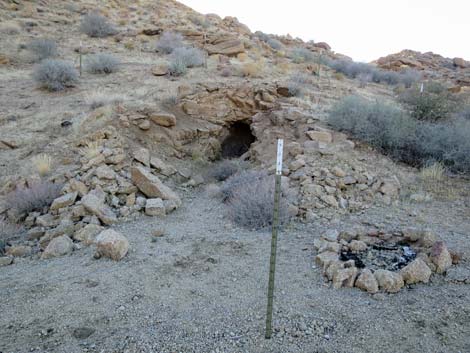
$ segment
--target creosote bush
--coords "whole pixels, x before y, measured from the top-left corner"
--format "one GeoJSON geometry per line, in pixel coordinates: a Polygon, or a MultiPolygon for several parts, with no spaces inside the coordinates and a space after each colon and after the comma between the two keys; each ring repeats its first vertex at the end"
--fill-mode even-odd
{"type": "Polygon", "coordinates": [[[447,90],[445,86],[437,82],[431,82],[424,84],[424,89],[422,93],[420,87],[414,87],[407,90],[400,95],[400,101],[410,110],[410,114],[415,118],[419,120],[436,121],[448,119],[451,115],[459,109],[460,105],[459,98],[447,90]]]}
{"type": "Polygon", "coordinates": [[[379,101],[373,102],[354,96],[349,96],[336,104],[330,112],[328,122],[336,129],[349,132],[354,136],[368,143],[394,158],[416,166],[421,166],[440,161],[448,169],[455,172],[470,172],[470,121],[459,118],[437,123],[417,120],[398,107],[392,106],[379,101]]]}
{"type": "Polygon", "coordinates": [[[43,88],[45,88],[51,91],[59,91],[65,89],[65,88],[74,86],[78,81],[78,73],[74,66],[68,62],[60,60],[46,59],[39,64],[34,70],[33,75],[34,80],[43,88]]]}
{"type": "Polygon", "coordinates": [[[45,59],[50,58],[56,57],[58,53],[57,48],[55,41],[48,39],[36,39],[29,43],[27,47],[32,53],[34,57],[35,61],[40,61],[45,59]]]}
{"type": "Polygon", "coordinates": [[[84,16],[82,19],[80,27],[81,32],[86,34],[90,37],[100,38],[105,37],[116,34],[117,32],[113,25],[108,22],[107,18],[100,15],[96,13],[92,13],[84,16]]]}
{"type": "Polygon", "coordinates": [[[166,54],[171,54],[176,48],[180,48],[184,46],[183,39],[182,35],[180,33],[172,32],[164,32],[161,36],[157,42],[156,47],[157,51],[166,54]]]}
{"type": "MultiPolygon", "coordinates": [[[[274,177],[264,172],[256,171],[247,171],[238,173],[229,178],[224,184],[221,189],[222,195],[225,196],[225,201],[227,205],[229,215],[233,222],[240,226],[252,229],[261,229],[272,225],[272,221],[274,201],[274,177]]],[[[281,197],[279,218],[281,225],[289,221],[288,202],[286,197],[281,197]]]]}
{"type": "Polygon", "coordinates": [[[174,49],[170,57],[169,71],[171,75],[178,76],[184,75],[187,71],[188,68],[203,66],[205,63],[205,55],[203,51],[199,49],[190,47],[182,47],[174,49]]]}
{"type": "Polygon", "coordinates": [[[41,211],[50,206],[53,200],[60,196],[62,185],[42,180],[40,180],[33,183],[28,188],[19,188],[7,195],[7,201],[11,208],[19,214],[19,215],[35,211],[41,211]]]}
{"type": "Polygon", "coordinates": [[[94,74],[109,74],[117,71],[118,67],[120,63],[118,59],[113,56],[109,54],[96,54],[87,58],[86,67],[87,71],[94,74]]]}

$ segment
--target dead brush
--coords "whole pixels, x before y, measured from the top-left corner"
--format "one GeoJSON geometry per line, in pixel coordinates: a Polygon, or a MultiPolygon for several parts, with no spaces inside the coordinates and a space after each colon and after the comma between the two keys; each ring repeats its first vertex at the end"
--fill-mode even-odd
{"type": "Polygon", "coordinates": [[[34,166],[40,177],[44,177],[48,175],[51,171],[52,167],[52,157],[46,154],[42,154],[34,157],[33,156],[32,162],[34,166]]]}
{"type": "Polygon", "coordinates": [[[6,200],[11,209],[15,211],[19,215],[23,215],[34,211],[38,211],[40,212],[49,207],[53,200],[60,196],[62,188],[62,185],[43,180],[31,182],[28,187],[18,188],[7,195],[6,200]]]}
{"type": "Polygon", "coordinates": [[[88,160],[91,160],[97,157],[101,152],[101,145],[102,145],[100,141],[90,141],[86,143],[84,147],[80,148],[79,152],[82,156],[88,160]]]}

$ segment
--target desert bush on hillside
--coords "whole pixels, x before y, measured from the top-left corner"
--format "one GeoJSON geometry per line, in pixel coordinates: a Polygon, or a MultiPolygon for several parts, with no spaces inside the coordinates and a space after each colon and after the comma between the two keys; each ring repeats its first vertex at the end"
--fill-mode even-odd
{"type": "Polygon", "coordinates": [[[65,61],[49,59],[46,59],[39,64],[34,70],[33,77],[36,82],[43,88],[45,88],[51,91],[59,91],[65,89],[65,88],[74,86],[78,81],[78,73],[72,64],[65,61]]]}
{"type": "Polygon", "coordinates": [[[112,55],[108,54],[96,54],[87,58],[86,64],[86,68],[88,72],[95,74],[109,74],[117,71],[118,67],[120,63],[119,60],[112,55]]]}
{"type": "Polygon", "coordinates": [[[190,68],[203,66],[205,63],[205,55],[204,51],[196,48],[190,47],[181,47],[179,48],[175,48],[171,55],[171,59],[173,58],[177,58],[183,61],[186,67],[190,68]]]}
{"type": "Polygon", "coordinates": [[[243,64],[240,69],[241,75],[244,77],[260,77],[262,74],[264,68],[264,64],[261,60],[256,62],[248,62],[243,64]]]}
{"type": "Polygon", "coordinates": [[[116,105],[121,103],[124,101],[124,97],[118,94],[110,93],[99,90],[85,95],[85,99],[86,103],[92,110],[108,105],[116,105]]]}
{"type": "Polygon", "coordinates": [[[299,72],[297,72],[290,77],[288,82],[287,85],[290,95],[293,96],[298,97],[303,95],[305,91],[305,86],[310,83],[311,83],[310,77],[307,75],[303,73],[299,72]]]}
{"type": "Polygon", "coordinates": [[[299,47],[293,49],[290,55],[291,58],[295,63],[312,62],[316,59],[313,53],[309,50],[305,48],[299,47]]]}
{"type": "Polygon", "coordinates": [[[448,119],[450,116],[460,108],[459,98],[447,90],[446,87],[439,83],[435,82],[430,82],[426,84],[425,83],[423,92],[420,91],[420,87],[414,87],[407,90],[400,95],[400,101],[409,109],[412,116],[418,120],[435,121],[448,119]]]}
{"type": "Polygon", "coordinates": [[[186,63],[182,57],[180,57],[174,56],[176,57],[171,57],[170,60],[169,64],[168,71],[172,76],[182,76],[186,74],[188,70],[186,63]]]}
{"type": "Polygon", "coordinates": [[[279,50],[283,48],[283,43],[278,40],[274,38],[269,38],[266,42],[270,47],[276,50],[279,50]]]}
{"type": "Polygon", "coordinates": [[[394,158],[416,166],[422,166],[429,163],[442,162],[449,170],[457,172],[470,172],[470,121],[458,118],[436,123],[425,121],[418,121],[399,108],[379,101],[375,102],[370,102],[358,97],[350,96],[337,103],[330,112],[328,122],[336,129],[349,132],[354,136],[368,143],[394,158]]]}
{"type": "Polygon", "coordinates": [[[172,32],[164,32],[161,36],[157,42],[156,47],[157,51],[166,54],[170,54],[177,48],[183,47],[184,46],[183,39],[182,35],[180,33],[172,32]]]}
{"type": "Polygon", "coordinates": [[[35,211],[41,211],[50,206],[53,200],[60,196],[62,187],[62,185],[41,180],[32,183],[28,188],[20,188],[7,195],[7,201],[9,206],[20,215],[23,214],[35,211]]]}
{"type": "Polygon", "coordinates": [[[104,17],[96,13],[92,13],[84,16],[82,19],[80,27],[81,32],[86,34],[91,37],[101,38],[109,36],[117,33],[117,31],[112,24],[109,23],[106,17],[104,17]]]}
{"type": "Polygon", "coordinates": [[[409,69],[401,72],[394,72],[380,69],[370,64],[338,59],[339,60],[327,60],[326,58],[324,64],[341,73],[350,78],[356,79],[356,78],[360,79],[362,85],[368,82],[383,83],[391,85],[395,85],[401,83],[408,87],[417,82],[422,77],[417,71],[409,69]]]}
{"type": "Polygon", "coordinates": [[[36,39],[29,43],[27,47],[32,53],[36,61],[40,61],[45,59],[50,58],[56,57],[58,53],[57,48],[55,41],[48,39],[36,39]]]}
{"type": "Polygon", "coordinates": [[[218,181],[223,181],[227,179],[239,171],[241,167],[240,164],[235,161],[226,159],[215,164],[211,170],[210,169],[209,176],[212,178],[218,181]]]}
{"type": "MultiPolygon", "coordinates": [[[[221,189],[222,194],[226,196],[225,201],[228,207],[229,215],[233,222],[243,227],[251,229],[259,229],[267,227],[272,224],[272,220],[274,200],[274,177],[266,174],[268,173],[257,171],[247,171],[238,173],[229,178],[224,184],[221,189]]],[[[288,202],[286,197],[281,197],[280,210],[280,223],[283,224],[289,219],[288,206],[288,202]]]]}

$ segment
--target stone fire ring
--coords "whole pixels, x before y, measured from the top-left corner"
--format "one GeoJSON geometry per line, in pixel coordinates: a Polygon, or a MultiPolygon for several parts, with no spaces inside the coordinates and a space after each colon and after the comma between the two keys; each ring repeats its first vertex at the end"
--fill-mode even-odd
{"type": "Polygon", "coordinates": [[[443,274],[458,260],[456,255],[452,256],[445,244],[432,232],[413,228],[393,233],[393,234],[374,231],[362,234],[351,232],[340,232],[336,230],[330,230],[314,241],[314,246],[317,251],[315,262],[321,268],[325,277],[333,283],[333,287],[337,289],[344,287],[357,287],[369,293],[376,293],[380,290],[390,293],[396,293],[407,284],[428,283],[432,273],[443,274]]]}

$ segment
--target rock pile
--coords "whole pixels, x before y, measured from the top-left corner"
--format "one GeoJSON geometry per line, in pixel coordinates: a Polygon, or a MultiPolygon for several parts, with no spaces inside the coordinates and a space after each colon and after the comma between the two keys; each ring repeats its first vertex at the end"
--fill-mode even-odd
{"type": "Polygon", "coordinates": [[[416,229],[407,229],[393,234],[374,231],[368,233],[346,232],[340,232],[336,230],[330,230],[314,241],[314,246],[317,251],[315,259],[316,263],[322,270],[325,277],[332,282],[334,288],[355,287],[370,293],[376,293],[380,290],[390,293],[396,293],[407,284],[428,283],[433,272],[439,274],[445,273],[453,264],[451,254],[444,243],[438,239],[436,235],[430,232],[416,229]],[[400,256],[398,252],[391,260],[393,264],[384,262],[379,266],[369,266],[367,260],[373,248],[389,250],[404,247],[410,254],[400,256]]]}

